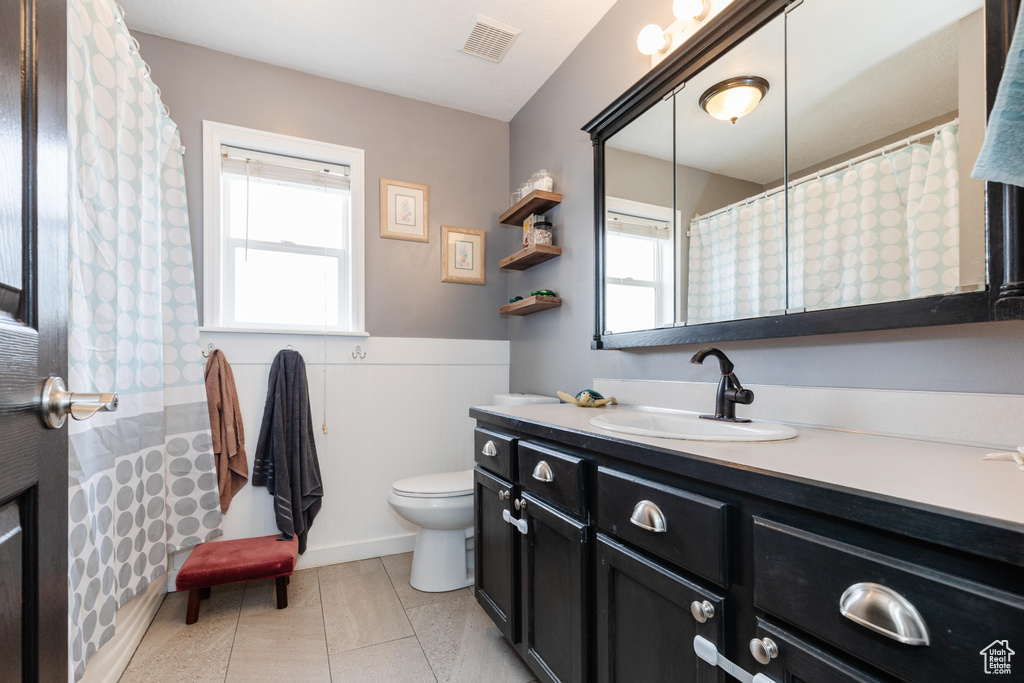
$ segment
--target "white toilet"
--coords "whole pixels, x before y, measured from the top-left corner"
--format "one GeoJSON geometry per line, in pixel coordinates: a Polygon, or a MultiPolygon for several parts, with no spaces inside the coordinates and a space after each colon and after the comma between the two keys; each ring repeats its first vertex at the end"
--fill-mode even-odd
{"type": "MultiPolygon", "coordinates": [[[[473,470],[423,475],[395,481],[388,502],[398,515],[420,527],[416,539],[410,581],[412,587],[425,592],[441,592],[459,589],[473,584],[473,577],[468,570],[466,546],[467,530],[473,528],[473,496],[474,492],[473,470]]],[[[496,394],[493,398],[493,405],[521,405],[559,402],[558,398],[528,394],[496,394]]]]}

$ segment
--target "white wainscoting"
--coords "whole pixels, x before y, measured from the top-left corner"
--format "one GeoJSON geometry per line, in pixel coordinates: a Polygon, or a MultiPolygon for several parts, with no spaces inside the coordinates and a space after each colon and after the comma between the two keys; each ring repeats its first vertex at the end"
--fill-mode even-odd
{"type": "MultiPolygon", "coordinates": [[[[277,352],[291,344],[306,360],[316,445],[325,489],[323,506],[310,531],[307,551],[299,560],[299,568],[361,559],[411,550],[416,528],[396,515],[386,503],[391,485],[397,479],[423,474],[472,468],[473,424],[467,413],[472,405],[490,405],[492,394],[509,391],[509,342],[489,340],[327,337],[327,366],[324,362],[324,337],[307,335],[202,332],[202,347],[205,351],[210,343],[224,352],[234,372],[246,438],[246,447],[251,473],[265,402],[270,365],[277,352]],[[325,366],[327,435],[320,428],[325,397],[325,366]],[[352,357],[357,345],[365,357],[352,357]]],[[[248,483],[234,498],[224,520],[225,540],[278,534],[270,494],[248,483]]],[[[172,556],[167,589],[174,591],[174,578],[188,553],[172,556]]]]}

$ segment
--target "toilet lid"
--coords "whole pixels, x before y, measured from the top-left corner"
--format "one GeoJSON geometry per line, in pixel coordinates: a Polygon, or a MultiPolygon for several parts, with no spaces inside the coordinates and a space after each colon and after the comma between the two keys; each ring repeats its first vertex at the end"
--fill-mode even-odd
{"type": "Polygon", "coordinates": [[[396,494],[413,497],[439,497],[461,495],[467,495],[473,493],[473,469],[462,471],[433,474],[418,476],[396,481],[393,485],[393,490],[396,494]]]}

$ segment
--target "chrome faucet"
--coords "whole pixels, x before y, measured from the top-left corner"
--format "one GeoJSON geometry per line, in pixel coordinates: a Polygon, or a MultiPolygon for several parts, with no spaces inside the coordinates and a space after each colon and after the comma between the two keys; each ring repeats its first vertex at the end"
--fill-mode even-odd
{"type": "Polygon", "coordinates": [[[709,356],[715,356],[720,361],[721,376],[716,397],[716,407],[714,415],[700,415],[701,418],[724,421],[746,423],[752,420],[744,418],[737,418],[735,414],[735,404],[739,403],[747,405],[751,404],[755,398],[753,392],[742,387],[733,371],[734,365],[723,352],[715,348],[708,347],[697,352],[691,359],[691,363],[700,364],[709,356]]]}

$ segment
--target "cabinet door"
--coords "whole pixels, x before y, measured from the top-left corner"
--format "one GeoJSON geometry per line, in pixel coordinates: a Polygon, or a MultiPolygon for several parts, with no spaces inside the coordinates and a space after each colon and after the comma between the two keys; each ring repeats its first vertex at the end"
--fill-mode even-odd
{"type": "Polygon", "coordinates": [[[523,494],[524,507],[520,514],[528,523],[528,532],[521,536],[523,594],[523,629],[521,654],[540,679],[548,683],[582,683],[589,680],[587,672],[587,610],[588,580],[586,567],[589,529],[585,523],[558,511],[530,494],[523,494]]]}
{"type": "Polygon", "coordinates": [[[518,532],[506,522],[503,516],[504,511],[511,510],[511,502],[516,492],[511,483],[476,468],[474,472],[475,486],[475,531],[474,548],[475,570],[475,596],[484,610],[509,640],[513,643],[519,642],[518,599],[518,532]]]}
{"type": "Polygon", "coordinates": [[[817,646],[764,619],[758,618],[756,636],[760,639],[771,639],[775,646],[777,654],[768,664],[760,668],[761,673],[780,683],[877,683],[890,682],[896,680],[864,672],[860,667],[817,646]]]}
{"type": "Polygon", "coordinates": [[[724,599],[601,534],[597,534],[596,567],[596,622],[597,680],[601,683],[673,683],[694,681],[704,683],[722,680],[719,669],[697,658],[693,646],[695,636],[700,635],[722,649],[725,621],[724,599]],[[691,604],[709,602],[714,614],[700,624],[691,613],[691,604]]]}

